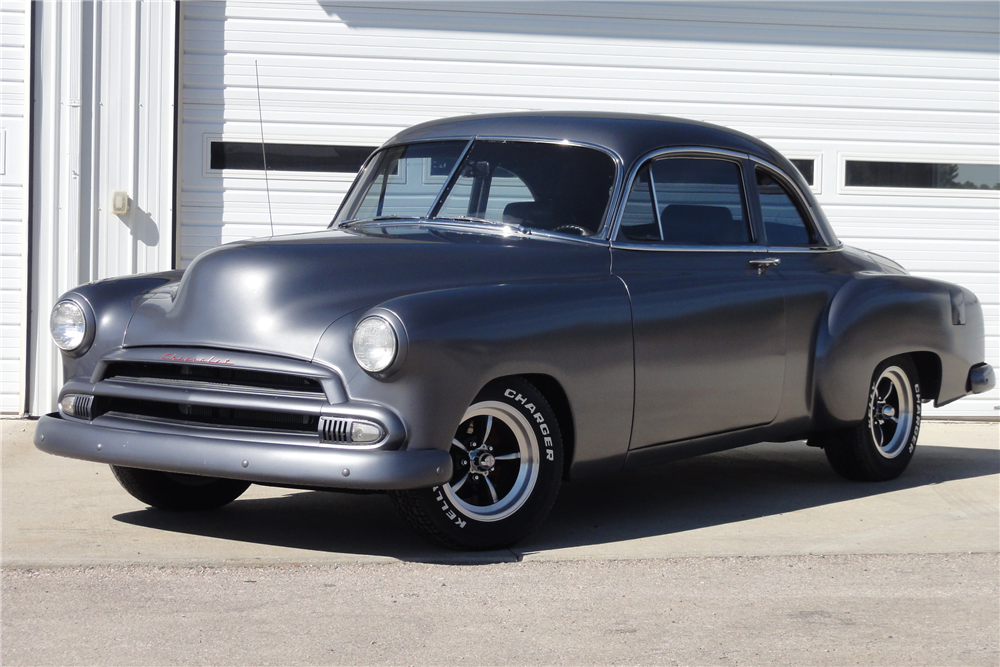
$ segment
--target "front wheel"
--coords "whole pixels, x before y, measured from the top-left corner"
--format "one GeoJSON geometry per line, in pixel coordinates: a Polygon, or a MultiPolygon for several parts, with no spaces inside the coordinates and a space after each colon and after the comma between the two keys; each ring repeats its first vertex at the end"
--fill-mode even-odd
{"type": "Polygon", "coordinates": [[[250,486],[249,482],[141,469],[112,465],[111,469],[116,479],[129,494],[146,504],[159,509],[173,511],[193,511],[214,509],[230,503],[237,498],[250,486]]]}
{"type": "Polygon", "coordinates": [[[885,361],[878,366],[873,376],[869,391],[868,405],[864,422],[855,427],[835,433],[822,434],[816,438],[835,471],[845,478],[862,481],[884,481],[896,478],[906,469],[915,451],[921,419],[921,401],[919,379],[915,368],[908,356],[898,356],[885,361]]]}
{"type": "Polygon", "coordinates": [[[560,485],[563,467],[563,447],[560,430],[554,413],[542,394],[526,380],[515,377],[491,382],[476,397],[459,424],[451,444],[454,474],[448,483],[433,488],[390,492],[390,497],[403,518],[415,531],[431,541],[449,548],[478,550],[502,548],[523,539],[538,526],[552,507],[560,485]]]}

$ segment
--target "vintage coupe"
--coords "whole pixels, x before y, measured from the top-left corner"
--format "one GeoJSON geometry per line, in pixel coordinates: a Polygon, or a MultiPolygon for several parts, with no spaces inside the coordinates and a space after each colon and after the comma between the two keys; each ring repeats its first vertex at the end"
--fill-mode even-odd
{"type": "Polygon", "coordinates": [[[994,386],[993,369],[985,363],[982,309],[974,293],[956,285],[911,276],[892,260],[841,245],[797,169],[773,149],[750,136],[703,123],[655,116],[576,113],[525,113],[472,116],[426,123],[398,133],[368,159],[328,230],[228,244],[200,255],[186,270],[108,280],[80,286],[61,297],[51,316],[52,335],[64,354],[65,378],[57,412],[40,419],[34,443],[52,454],[109,463],[125,489],[144,503],[166,510],[204,510],[228,504],[253,483],[301,488],[387,490],[407,523],[428,539],[451,548],[483,549],[512,544],[536,528],[553,504],[562,480],[644,466],[763,441],[805,440],[823,449],[837,473],[856,480],[887,480],[903,472],[915,451],[923,401],[941,405],[994,386]]]}

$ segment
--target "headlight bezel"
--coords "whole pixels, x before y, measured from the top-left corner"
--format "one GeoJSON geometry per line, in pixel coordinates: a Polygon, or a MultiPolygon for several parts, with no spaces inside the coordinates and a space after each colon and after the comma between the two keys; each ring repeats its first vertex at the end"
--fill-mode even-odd
{"type": "Polygon", "coordinates": [[[358,320],[352,330],[350,343],[352,356],[355,362],[368,375],[378,379],[385,379],[396,373],[405,361],[407,346],[405,328],[399,318],[393,312],[380,308],[365,312],[358,320]],[[389,363],[381,367],[368,368],[359,356],[357,347],[358,333],[363,324],[373,320],[380,321],[388,326],[388,330],[392,333],[395,343],[395,353],[389,363]]]}
{"type": "Polygon", "coordinates": [[[92,345],[95,336],[96,328],[95,318],[89,304],[82,298],[74,294],[65,295],[57,301],[50,312],[49,323],[49,330],[50,336],[56,346],[62,353],[72,357],[79,357],[86,353],[92,345]],[[65,306],[70,306],[81,316],[83,329],[79,342],[75,345],[70,347],[65,347],[56,336],[56,325],[55,318],[60,309],[65,306]]]}

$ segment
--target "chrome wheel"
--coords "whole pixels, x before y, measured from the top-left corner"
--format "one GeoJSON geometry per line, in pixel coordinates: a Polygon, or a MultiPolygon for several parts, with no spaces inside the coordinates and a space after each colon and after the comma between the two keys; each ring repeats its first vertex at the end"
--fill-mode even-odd
{"type": "Polygon", "coordinates": [[[908,441],[914,423],[915,407],[913,393],[907,373],[897,366],[886,367],[873,385],[869,403],[869,427],[872,439],[878,451],[884,458],[891,459],[899,455],[904,449],[908,441]]]}
{"type": "Polygon", "coordinates": [[[483,401],[472,405],[467,411],[454,437],[451,450],[455,473],[443,491],[459,513],[478,521],[487,522],[499,521],[513,515],[529,497],[537,481],[539,469],[539,443],[531,424],[522,414],[507,404],[497,401],[483,401]]]}

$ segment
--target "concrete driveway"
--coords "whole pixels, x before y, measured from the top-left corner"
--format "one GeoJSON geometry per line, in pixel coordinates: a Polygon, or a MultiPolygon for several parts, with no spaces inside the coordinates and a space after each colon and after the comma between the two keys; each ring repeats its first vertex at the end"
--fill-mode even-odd
{"type": "Polygon", "coordinates": [[[287,490],[254,486],[236,502],[214,513],[173,514],[147,508],[122,491],[106,466],[44,455],[31,444],[34,421],[2,421],[2,558],[5,567],[152,563],[189,565],[370,562],[374,561],[469,562],[771,555],[997,552],[1000,542],[1000,424],[924,422],[918,451],[906,474],[892,482],[875,484],[844,481],[831,470],[822,451],[799,443],[763,444],[645,470],[566,484],[549,519],[536,534],[513,549],[480,554],[458,554],[427,545],[398,519],[386,496],[287,490]]]}
{"type": "Polygon", "coordinates": [[[31,446],[31,422],[3,421],[2,470],[2,665],[490,664],[887,665],[998,665],[1000,654],[1000,425],[924,423],[917,456],[902,478],[886,484],[847,483],[833,474],[822,452],[796,443],[766,444],[638,472],[568,484],[542,530],[513,550],[461,555],[428,546],[405,529],[384,496],[289,491],[256,487],[220,512],[179,516],[145,508],[120,489],[105,466],[44,456],[31,446]]]}

